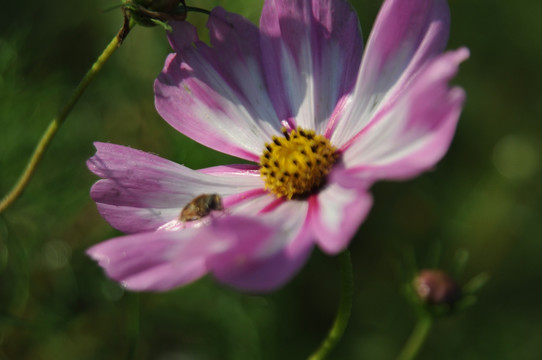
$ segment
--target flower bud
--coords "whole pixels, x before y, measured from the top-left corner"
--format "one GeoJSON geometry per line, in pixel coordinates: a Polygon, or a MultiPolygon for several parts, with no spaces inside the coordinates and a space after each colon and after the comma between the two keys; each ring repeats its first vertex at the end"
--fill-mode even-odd
{"type": "Polygon", "coordinates": [[[184,1],[180,0],[133,0],[134,3],[140,5],[149,10],[161,12],[170,13],[174,11],[180,4],[184,5],[184,1]]]}
{"type": "Polygon", "coordinates": [[[422,302],[432,305],[444,305],[442,304],[453,305],[461,296],[461,290],[458,284],[448,275],[444,271],[436,269],[425,269],[420,271],[413,281],[413,285],[415,292],[422,302]]]}
{"type": "Polygon", "coordinates": [[[133,20],[140,25],[145,26],[154,26],[158,24],[165,26],[165,23],[170,20],[185,20],[186,16],[186,9],[184,0],[130,0],[125,2],[124,7],[129,13],[133,20]]]}

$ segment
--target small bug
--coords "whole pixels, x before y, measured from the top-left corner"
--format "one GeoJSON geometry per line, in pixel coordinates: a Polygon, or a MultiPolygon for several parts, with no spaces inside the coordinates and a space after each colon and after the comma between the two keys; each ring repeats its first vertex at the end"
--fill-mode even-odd
{"type": "Polygon", "coordinates": [[[213,211],[217,211],[224,210],[222,202],[222,198],[217,194],[202,194],[197,196],[186,205],[182,210],[179,217],[180,221],[187,222],[197,220],[209,215],[213,211]]]}

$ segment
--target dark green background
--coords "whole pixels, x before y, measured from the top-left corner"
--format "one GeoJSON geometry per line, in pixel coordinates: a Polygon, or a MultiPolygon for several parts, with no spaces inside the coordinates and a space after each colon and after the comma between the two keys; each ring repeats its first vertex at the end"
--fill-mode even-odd
{"type": "MultiPolygon", "coordinates": [[[[169,50],[162,28],[136,28],[81,99],[52,144],[28,189],[16,204],[0,216],[0,360],[7,359],[140,359],[303,359],[318,346],[333,318],[339,298],[338,261],[315,251],[305,268],[284,288],[265,296],[242,295],[207,278],[181,289],[162,294],[129,294],[104,277],[102,271],[83,252],[91,245],[118,234],[99,216],[87,192],[96,178],[86,169],[85,160],[94,153],[93,140],[112,142],[145,150],[194,168],[236,161],[190,141],[163,122],[154,110],[152,84],[169,50]]],[[[405,183],[378,183],[373,189],[376,204],[351,245],[355,279],[355,301],[350,325],[332,359],[394,359],[414,325],[417,315],[402,292],[415,256],[419,267],[436,266],[451,270],[456,253],[467,252],[471,255],[459,282],[464,283],[483,271],[492,276],[474,306],[436,323],[419,359],[542,359],[542,261],[541,153],[542,79],[541,2],[537,0],[514,2],[507,0],[480,1],[451,0],[452,26],[449,47],[469,46],[471,55],[454,81],[465,88],[469,97],[450,151],[434,171],[405,183]]],[[[121,25],[120,11],[99,12],[115,4],[111,1],[60,0],[52,2],[29,0],[4,2],[0,14],[0,193],[4,195],[16,180],[47,123],[68,98],[82,76],[121,25]]],[[[218,3],[257,22],[261,7],[261,1],[222,1],[189,1],[189,5],[211,8],[218,3]]],[[[354,1],[366,39],[380,5],[378,0],[354,1]]],[[[189,21],[203,26],[206,17],[195,13],[189,21]]]]}

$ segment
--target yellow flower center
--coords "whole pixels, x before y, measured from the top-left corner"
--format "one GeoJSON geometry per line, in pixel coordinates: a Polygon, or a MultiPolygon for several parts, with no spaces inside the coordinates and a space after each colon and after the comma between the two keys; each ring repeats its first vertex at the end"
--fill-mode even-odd
{"type": "Polygon", "coordinates": [[[322,185],[327,175],[338,158],[337,150],[323,135],[316,135],[314,131],[299,128],[290,132],[283,128],[282,132],[284,137],[272,136],[272,143],[267,143],[260,159],[260,173],[265,181],[265,188],[279,197],[286,197],[290,199],[295,196],[302,196],[307,195],[322,185]]]}

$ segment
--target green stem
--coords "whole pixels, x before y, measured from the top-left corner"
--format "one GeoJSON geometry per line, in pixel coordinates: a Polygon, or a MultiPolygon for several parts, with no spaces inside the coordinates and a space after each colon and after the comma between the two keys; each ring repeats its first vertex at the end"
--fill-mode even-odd
{"type": "Polygon", "coordinates": [[[196,12],[205,14],[210,15],[210,11],[209,11],[205,9],[195,7],[187,6],[185,8],[187,12],[196,12]]]}
{"type": "Polygon", "coordinates": [[[320,346],[309,358],[309,360],[320,360],[325,359],[328,354],[332,351],[342,337],[348,323],[351,311],[353,296],[353,274],[349,250],[344,250],[339,256],[341,271],[341,297],[339,307],[333,325],[328,334],[320,346]]]}
{"type": "Polygon", "coordinates": [[[419,351],[424,343],[431,328],[433,320],[430,314],[421,314],[416,325],[411,334],[410,337],[397,358],[397,360],[413,360],[417,355],[419,351]]]}
{"type": "Polygon", "coordinates": [[[32,156],[26,167],[17,182],[8,194],[4,197],[0,203],[0,214],[13,203],[20,196],[30,180],[45,152],[58,130],[66,118],[88,86],[124,39],[133,24],[128,27],[124,26],[119,32],[111,41],[85,75],[74,92],[66,105],[61,110],[55,118],[51,121],[36,147],[32,156]]]}

